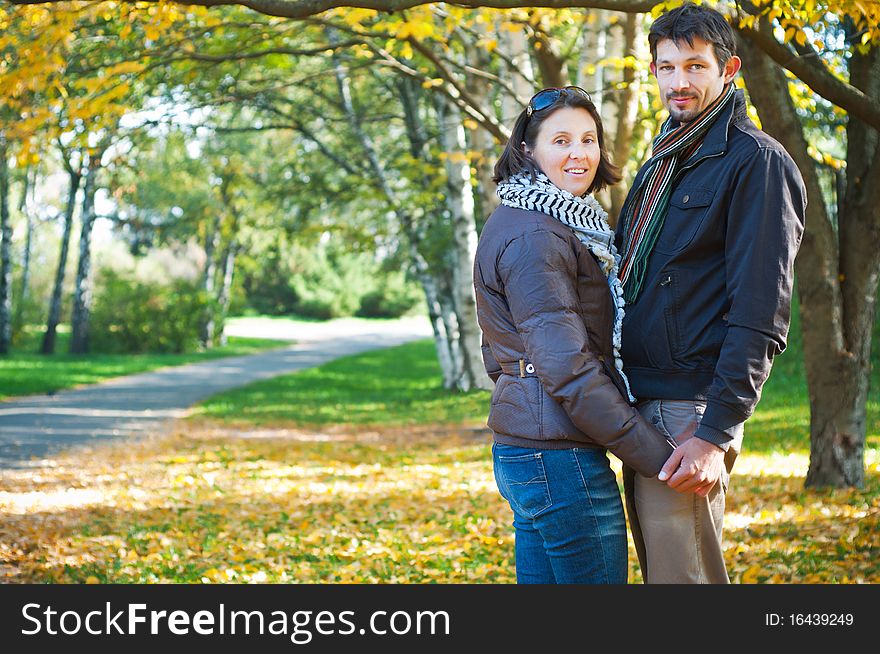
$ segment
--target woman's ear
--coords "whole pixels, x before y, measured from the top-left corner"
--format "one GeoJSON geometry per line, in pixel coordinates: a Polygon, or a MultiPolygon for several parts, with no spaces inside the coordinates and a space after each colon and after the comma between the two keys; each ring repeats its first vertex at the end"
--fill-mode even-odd
{"type": "Polygon", "coordinates": [[[522,141],[521,144],[522,150],[527,154],[531,155],[531,152],[527,145],[525,141],[522,141]]]}

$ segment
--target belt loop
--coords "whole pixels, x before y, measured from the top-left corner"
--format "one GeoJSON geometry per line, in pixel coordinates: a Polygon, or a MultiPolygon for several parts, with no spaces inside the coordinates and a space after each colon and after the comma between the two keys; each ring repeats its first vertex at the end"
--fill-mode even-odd
{"type": "Polygon", "coordinates": [[[526,377],[525,368],[525,363],[523,359],[519,360],[520,375],[521,379],[526,377]]]}

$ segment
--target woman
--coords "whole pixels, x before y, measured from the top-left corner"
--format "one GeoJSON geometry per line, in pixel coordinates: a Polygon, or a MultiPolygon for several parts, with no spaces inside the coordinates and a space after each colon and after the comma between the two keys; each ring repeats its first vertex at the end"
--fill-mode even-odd
{"type": "Polygon", "coordinates": [[[490,216],[481,233],[475,261],[474,280],[486,371],[496,383],[487,424],[494,432],[493,455],[496,484],[514,512],[517,581],[521,583],[625,583],[627,579],[627,549],[624,514],[615,476],[609,465],[606,448],[644,475],[655,476],[674,447],[634,409],[619,354],[623,299],[617,276],[618,259],[605,212],[590,194],[621,178],[605,152],[601,119],[587,92],[577,87],[544,89],[535,95],[516,121],[511,137],[494,170],[502,205],[490,216]]]}

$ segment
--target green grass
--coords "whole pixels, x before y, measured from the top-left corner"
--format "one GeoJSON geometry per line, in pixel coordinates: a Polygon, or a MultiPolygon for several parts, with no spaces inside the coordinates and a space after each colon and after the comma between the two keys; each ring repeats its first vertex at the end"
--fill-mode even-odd
{"type": "Polygon", "coordinates": [[[230,356],[250,354],[288,344],[273,340],[230,337],[227,345],[206,351],[181,354],[100,354],[76,355],[66,354],[70,335],[64,332],[59,333],[55,355],[47,356],[35,353],[39,349],[41,333],[26,333],[11,354],[0,358],[0,400],[8,397],[44,393],[96,382],[119,376],[142,372],[159,368],[230,356]]]}
{"type": "Polygon", "coordinates": [[[395,425],[478,422],[484,420],[489,405],[489,392],[483,391],[464,394],[448,392],[442,388],[440,370],[432,340],[427,339],[392,348],[339,359],[319,367],[268,380],[214,396],[200,406],[194,415],[231,423],[247,423],[261,425],[285,422],[306,426],[315,426],[342,423],[364,425],[374,424],[395,425]]]}
{"type": "MultiPolygon", "coordinates": [[[[484,424],[489,405],[489,392],[481,391],[463,394],[442,390],[440,371],[432,341],[426,340],[390,349],[344,358],[317,368],[261,382],[215,396],[207,401],[193,414],[226,423],[263,425],[283,423],[307,427],[335,424],[373,425],[410,425],[436,423],[461,423],[484,424]]],[[[809,406],[799,327],[799,314],[795,306],[788,348],[776,360],[756,413],[747,423],[745,450],[754,453],[809,452],[809,406]]],[[[880,448],[880,386],[875,367],[868,406],[868,447],[880,448]]],[[[877,356],[878,333],[875,338],[875,360],[877,356]]]]}

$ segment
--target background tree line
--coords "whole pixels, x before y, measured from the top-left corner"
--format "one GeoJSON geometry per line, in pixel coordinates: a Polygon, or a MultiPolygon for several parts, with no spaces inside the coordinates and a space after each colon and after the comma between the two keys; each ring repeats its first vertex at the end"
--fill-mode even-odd
{"type": "MultiPolygon", "coordinates": [[[[452,5],[376,0],[369,9],[347,8],[345,2],[248,1],[248,9],[205,0],[196,7],[168,2],[68,3],[34,6],[18,0],[0,4],[3,108],[0,118],[0,204],[2,223],[0,286],[0,351],[8,346],[14,316],[11,269],[15,258],[27,280],[27,254],[13,255],[11,197],[30,198],[51,169],[67,171],[69,201],[58,219],[63,225],[59,261],[63,264],[77,197],[81,227],[72,321],[75,344],[87,329],[90,301],[89,229],[96,219],[94,196],[100,187],[114,200],[113,226],[138,252],[195,237],[202,255],[200,289],[210,300],[201,324],[203,342],[210,342],[231,302],[235,267],[253,253],[250,295],[313,254],[315,271],[340,270],[338,251],[367,254],[419,282],[430,317],[447,387],[465,390],[484,385],[470,283],[472,256],[481,222],[495,205],[491,168],[513,118],[536,88],[576,83],[594,93],[607,124],[614,159],[625,166],[628,180],[647,155],[662,110],[648,74],[645,31],[652,15],[680,2],[554,0],[552,9],[470,0],[452,5]]],[[[811,464],[807,484],[862,485],[870,349],[880,258],[880,183],[880,3],[797,0],[719,4],[739,32],[744,82],[762,127],[782,142],[799,165],[809,192],[807,231],[796,267],[811,408],[811,464]]],[[[625,182],[601,199],[615,216],[626,190],[625,182]]],[[[17,202],[17,226],[31,234],[27,200],[17,202]]],[[[354,292],[357,279],[340,279],[340,288],[354,292]]]]}

